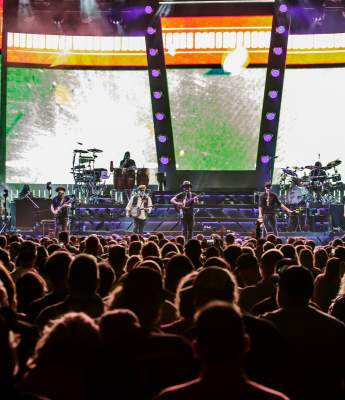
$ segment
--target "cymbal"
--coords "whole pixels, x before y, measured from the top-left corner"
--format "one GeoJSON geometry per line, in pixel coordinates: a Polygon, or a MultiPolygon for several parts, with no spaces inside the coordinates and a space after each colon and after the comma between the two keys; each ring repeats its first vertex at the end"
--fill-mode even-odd
{"type": "Polygon", "coordinates": [[[103,150],[95,148],[91,148],[93,149],[88,149],[88,152],[97,153],[102,153],[103,151],[103,150]]]}
{"type": "Polygon", "coordinates": [[[74,168],[71,169],[74,170],[72,169],[76,170],[83,169],[86,167],[83,165],[76,165],[78,166],[74,166],[74,168]]]}
{"type": "Polygon", "coordinates": [[[337,159],[333,161],[328,163],[327,166],[329,169],[334,168],[342,163],[342,161],[338,159],[337,159]]]}
{"type": "Polygon", "coordinates": [[[304,167],[306,169],[311,169],[311,170],[315,168],[315,166],[313,165],[309,165],[304,167]]]}
{"type": "Polygon", "coordinates": [[[87,150],[77,149],[73,150],[74,153],[85,154],[89,153],[88,152],[87,150]]]}
{"type": "Polygon", "coordinates": [[[296,172],[288,168],[282,168],[282,170],[285,174],[295,177],[297,176],[296,172]]]}

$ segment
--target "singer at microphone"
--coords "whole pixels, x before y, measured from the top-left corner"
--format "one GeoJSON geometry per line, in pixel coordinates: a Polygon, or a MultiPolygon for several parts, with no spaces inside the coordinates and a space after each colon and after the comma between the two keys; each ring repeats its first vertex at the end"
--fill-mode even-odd
{"type": "Polygon", "coordinates": [[[280,201],[277,195],[271,191],[272,187],[271,182],[265,182],[265,192],[259,196],[259,213],[258,222],[263,223],[263,229],[265,234],[267,235],[269,227],[277,237],[278,235],[278,231],[277,227],[276,214],[277,210],[280,208],[290,214],[292,211],[282,203],[280,201]]]}

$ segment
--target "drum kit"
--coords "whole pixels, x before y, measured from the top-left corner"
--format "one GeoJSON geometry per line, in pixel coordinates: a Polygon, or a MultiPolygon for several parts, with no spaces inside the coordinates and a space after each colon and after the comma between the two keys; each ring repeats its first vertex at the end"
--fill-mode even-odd
{"type": "Polygon", "coordinates": [[[77,149],[73,150],[73,161],[71,171],[75,182],[74,189],[75,193],[78,198],[92,203],[102,196],[106,190],[106,181],[113,171],[113,182],[115,191],[120,192],[125,192],[128,198],[135,186],[144,185],[147,187],[149,184],[149,168],[142,168],[136,169],[135,167],[127,168],[114,168],[112,160],[110,163],[110,172],[105,168],[96,168],[95,164],[99,154],[104,151],[96,148],[91,148],[86,150],[82,149],[77,149]]]}
{"type": "Polygon", "coordinates": [[[341,177],[336,168],[341,164],[341,160],[337,159],[328,163],[324,166],[317,167],[314,165],[310,165],[299,167],[298,166],[282,168],[282,172],[280,178],[280,196],[287,204],[297,206],[305,205],[313,203],[317,203],[326,206],[340,202],[342,200],[344,189],[341,181],[341,177]]]}
{"type": "Polygon", "coordinates": [[[95,168],[95,163],[98,156],[103,150],[95,148],[85,150],[83,149],[77,149],[73,150],[73,162],[71,170],[71,174],[73,174],[75,185],[75,193],[79,198],[83,198],[91,200],[93,197],[101,195],[105,187],[105,182],[109,177],[108,170],[105,168],[95,168]]]}

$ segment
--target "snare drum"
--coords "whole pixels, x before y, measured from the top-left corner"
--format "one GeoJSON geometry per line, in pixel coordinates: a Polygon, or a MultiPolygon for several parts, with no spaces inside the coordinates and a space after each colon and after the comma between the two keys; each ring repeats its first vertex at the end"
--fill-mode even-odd
{"type": "Polygon", "coordinates": [[[149,169],[147,168],[142,168],[137,170],[137,183],[136,181],[137,186],[141,185],[145,185],[147,187],[149,184],[149,169]]]}

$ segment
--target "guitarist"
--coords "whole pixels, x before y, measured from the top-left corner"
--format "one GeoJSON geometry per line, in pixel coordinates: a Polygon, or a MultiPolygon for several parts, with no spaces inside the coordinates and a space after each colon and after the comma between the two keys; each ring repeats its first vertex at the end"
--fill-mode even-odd
{"type": "Polygon", "coordinates": [[[183,236],[188,240],[193,237],[194,213],[194,205],[198,202],[195,198],[196,194],[191,192],[192,186],[191,181],[184,181],[181,186],[183,191],[174,196],[171,200],[171,203],[174,204],[177,209],[182,210],[182,215],[181,213],[182,220],[183,236]]]}
{"type": "Polygon", "coordinates": [[[61,186],[56,188],[57,195],[53,198],[51,206],[51,211],[55,217],[55,233],[57,238],[60,231],[67,231],[68,223],[68,210],[71,206],[71,201],[70,197],[65,195],[65,188],[61,186]]]}
{"type": "Polygon", "coordinates": [[[146,191],[146,185],[139,185],[138,190],[130,199],[126,207],[126,217],[132,216],[134,220],[134,227],[133,232],[141,234],[144,232],[144,228],[145,222],[147,218],[147,215],[151,213],[152,209],[152,201],[150,197],[146,191]]]}

